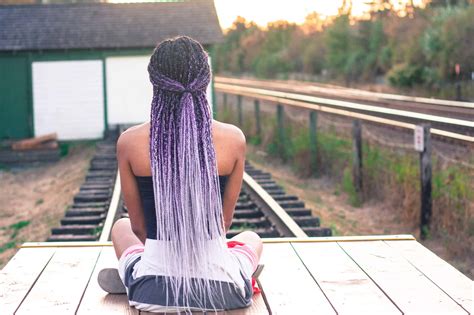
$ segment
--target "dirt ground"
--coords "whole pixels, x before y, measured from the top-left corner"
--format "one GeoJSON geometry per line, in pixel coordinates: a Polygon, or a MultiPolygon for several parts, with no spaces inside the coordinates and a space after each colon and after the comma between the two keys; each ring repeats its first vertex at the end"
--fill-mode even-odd
{"type": "Polygon", "coordinates": [[[296,176],[290,167],[269,159],[261,151],[257,151],[249,145],[247,158],[253,165],[262,170],[270,172],[277,183],[283,187],[288,194],[297,196],[306,203],[306,208],[312,209],[314,215],[319,217],[321,221],[321,226],[331,228],[334,235],[371,235],[394,234],[411,234],[426,247],[458,269],[472,280],[474,276],[474,260],[470,257],[454,257],[437,237],[424,241],[419,240],[419,230],[416,223],[402,222],[398,211],[381,202],[365,202],[362,207],[357,208],[350,205],[346,194],[342,192],[327,178],[303,178],[296,176]]]}
{"type": "Polygon", "coordinates": [[[59,226],[59,222],[62,217],[68,205],[72,204],[72,200],[84,180],[91,159],[95,150],[95,146],[90,144],[75,144],[70,146],[69,153],[58,162],[21,168],[7,169],[0,169],[0,270],[16,252],[18,246],[27,241],[45,241],[49,235],[52,227],[59,226]]]}

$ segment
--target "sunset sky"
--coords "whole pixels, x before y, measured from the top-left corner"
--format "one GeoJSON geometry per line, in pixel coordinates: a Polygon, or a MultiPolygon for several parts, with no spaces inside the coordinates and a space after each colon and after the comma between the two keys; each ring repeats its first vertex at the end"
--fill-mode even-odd
{"type": "MultiPolygon", "coordinates": [[[[279,20],[287,20],[291,22],[302,23],[307,15],[315,11],[322,15],[327,16],[336,15],[338,7],[342,4],[342,0],[214,0],[222,29],[230,27],[237,16],[241,16],[248,20],[251,20],[264,27],[269,22],[279,20]]],[[[368,0],[353,0],[352,14],[356,16],[360,16],[368,9],[364,3],[368,0]]],[[[408,0],[394,0],[394,5],[400,2],[404,4],[408,0]]],[[[415,5],[423,4],[423,0],[413,0],[415,5]]]]}
{"type": "MultiPolygon", "coordinates": [[[[246,20],[255,22],[261,26],[265,26],[269,22],[280,20],[285,20],[297,23],[303,23],[307,15],[313,12],[316,12],[323,16],[329,16],[336,15],[342,0],[214,0],[221,27],[225,29],[229,28],[238,16],[243,16],[246,20]]],[[[352,0],[352,15],[357,16],[361,16],[368,9],[365,3],[369,0],[352,0]]],[[[118,3],[135,2],[154,2],[158,0],[108,0],[108,2],[118,3]]],[[[391,0],[396,9],[397,5],[408,2],[410,0],[391,0]]],[[[428,0],[413,0],[414,5],[417,7],[428,0]]]]}

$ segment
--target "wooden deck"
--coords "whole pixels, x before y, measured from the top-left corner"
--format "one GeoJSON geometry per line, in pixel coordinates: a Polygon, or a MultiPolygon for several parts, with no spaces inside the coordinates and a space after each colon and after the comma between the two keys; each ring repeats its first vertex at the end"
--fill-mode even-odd
{"type": "MultiPolygon", "coordinates": [[[[472,312],[473,282],[453,267],[424,247],[408,234],[399,236],[335,237],[300,239],[273,239],[265,241],[262,262],[266,265],[258,281],[263,293],[255,296],[253,305],[249,309],[232,311],[225,314],[451,314],[468,314],[472,312]]],[[[96,281],[98,271],[106,267],[116,267],[117,261],[110,243],[102,242],[90,243],[26,243],[0,273],[0,314],[139,314],[137,310],[129,307],[126,295],[109,295],[100,289],[96,281]]]]}

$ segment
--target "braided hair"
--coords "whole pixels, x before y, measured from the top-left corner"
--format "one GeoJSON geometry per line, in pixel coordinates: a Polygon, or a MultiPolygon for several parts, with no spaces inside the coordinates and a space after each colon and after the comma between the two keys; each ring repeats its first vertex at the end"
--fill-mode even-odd
{"type": "Polygon", "coordinates": [[[157,239],[165,244],[165,249],[162,257],[167,273],[172,275],[167,283],[166,289],[169,305],[188,307],[192,304],[201,303],[200,308],[214,308],[212,300],[218,293],[213,288],[209,279],[195,277],[196,271],[210,272],[212,255],[226,255],[220,191],[215,151],[213,146],[211,129],[212,119],[211,110],[206,97],[206,89],[212,78],[207,54],[199,43],[189,37],[181,36],[163,41],[155,48],[148,67],[149,76],[153,87],[153,96],[151,108],[150,141],[151,168],[153,181],[157,227],[157,239]],[[217,241],[218,246],[211,250],[209,246],[217,241]]]}

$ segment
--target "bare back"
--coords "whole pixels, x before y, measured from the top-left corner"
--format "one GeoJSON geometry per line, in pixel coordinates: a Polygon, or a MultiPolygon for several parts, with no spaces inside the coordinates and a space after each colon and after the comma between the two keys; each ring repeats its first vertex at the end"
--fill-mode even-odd
{"type": "MultiPolygon", "coordinates": [[[[117,156],[120,172],[123,196],[127,205],[133,231],[143,242],[146,236],[144,217],[137,184],[134,176],[151,176],[151,167],[149,151],[150,127],[149,122],[128,129],[120,136],[117,146],[117,156]]],[[[219,175],[229,175],[223,197],[223,211],[226,230],[230,227],[236,202],[240,192],[244,168],[245,158],[245,137],[240,129],[232,125],[213,120],[212,127],[213,144],[214,144],[219,175]]]]}

